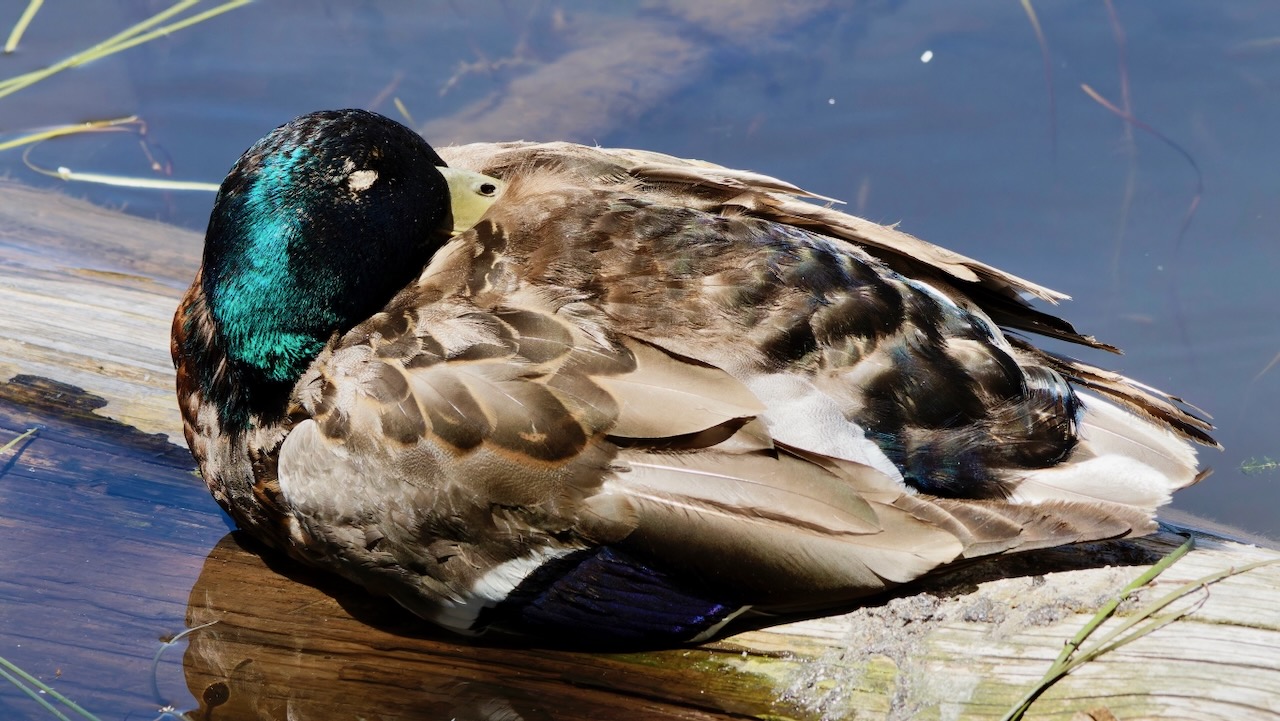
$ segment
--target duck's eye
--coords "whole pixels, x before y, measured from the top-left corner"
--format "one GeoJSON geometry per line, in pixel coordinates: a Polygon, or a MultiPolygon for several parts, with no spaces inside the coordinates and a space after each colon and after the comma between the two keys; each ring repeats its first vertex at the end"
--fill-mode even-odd
{"type": "Polygon", "coordinates": [[[496,193],[497,187],[491,183],[484,183],[479,186],[478,190],[479,194],[487,197],[492,196],[496,193]]]}

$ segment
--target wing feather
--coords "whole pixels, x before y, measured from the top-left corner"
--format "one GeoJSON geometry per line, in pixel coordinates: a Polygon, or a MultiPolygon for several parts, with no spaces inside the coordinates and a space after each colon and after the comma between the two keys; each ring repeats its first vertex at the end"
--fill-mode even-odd
{"type": "Polygon", "coordinates": [[[609,434],[616,437],[657,439],[696,433],[733,420],[749,420],[764,411],[764,406],[746,386],[720,369],[675,358],[663,351],[633,339],[623,338],[623,344],[635,358],[635,369],[625,374],[599,377],[596,382],[616,398],[619,409],[617,422],[609,429],[609,434]]]}

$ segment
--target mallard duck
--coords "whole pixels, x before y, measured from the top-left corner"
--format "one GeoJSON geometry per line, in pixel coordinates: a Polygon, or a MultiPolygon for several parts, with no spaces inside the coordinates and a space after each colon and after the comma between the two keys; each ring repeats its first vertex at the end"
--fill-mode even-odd
{"type": "Polygon", "coordinates": [[[214,202],[200,270],[174,317],[172,347],[186,438],[213,496],[242,529],[305,563],[335,572],[446,628],[465,634],[495,632],[598,642],[678,643],[707,639],[735,618],[823,612],[977,557],[1150,532],[1155,509],[1199,477],[1192,441],[1213,446],[1207,421],[1178,399],[1116,374],[1036,347],[1027,334],[1109,348],[1029,303],[1066,296],[906,234],[835,210],[822,198],[771,177],[648,152],[526,142],[469,145],[436,151],[415,132],[373,112],[342,110],[308,114],[281,126],[250,148],[232,168],[214,202]]]}

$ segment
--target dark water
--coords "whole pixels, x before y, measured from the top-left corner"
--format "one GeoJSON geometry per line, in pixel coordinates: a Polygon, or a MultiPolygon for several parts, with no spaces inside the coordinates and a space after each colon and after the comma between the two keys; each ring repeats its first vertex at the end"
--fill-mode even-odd
{"type": "MultiPolygon", "coordinates": [[[[1013,0],[828,3],[743,2],[727,7],[693,0],[638,2],[259,2],[170,37],[66,73],[0,100],[0,134],[69,122],[137,114],[146,121],[149,148],[172,165],[172,178],[217,182],[244,147],[293,114],[326,107],[366,106],[399,118],[392,99],[399,97],[428,138],[438,144],[476,140],[559,139],[652,149],[770,173],[848,202],[851,209],[1074,295],[1063,313],[1080,327],[1127,350],[1124,357],[1085,356],[1184,397],[1213,414],[1226,452],[1203,452],[1215,475],[1175,498],[1174,507],[1252,531],[1280,537],[1280,470],[1266,468],[1266,459],[1280,459],[1280,194],[1280,7],[1274,0],[1115,2],[1115,24],[1105,3],[1034,2],[1049,51],[1050,79],[1028,16],[1013,0]],[[1119,107],[1126,103],[1143,127],[1127,123],[1081,90],[1084,83],[1119,107]]],[[[14,56],[0,56],[0,78],[43,67],[169,5],[145,0],[46,3],[14,56]]],[[[34,148],[29,159],[41,166],[153,177],[135,135],[113,134],[55,140],[34,148]]],[[[130,190],[75,184],[64,190],[137,214],[202,229],[211,194],[130,190]]],[[[13,150],[0,153],[0,170],[32,185],[64,185],[29,171],[13,150]]],[[[5,33],[25,2],[0,3],[0,33],[5,33]]]]}

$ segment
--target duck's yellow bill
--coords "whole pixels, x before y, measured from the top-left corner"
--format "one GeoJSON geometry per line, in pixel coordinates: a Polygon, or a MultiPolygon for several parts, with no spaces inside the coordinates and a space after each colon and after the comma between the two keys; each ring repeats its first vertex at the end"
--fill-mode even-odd
{"type": "Polygon", "coordinates": [[[505,185],[501,180],[469,170],[446,167],[437,168],[447,181],[451,202],[454,236],[473,227],[501,195],[505,185]]]}

